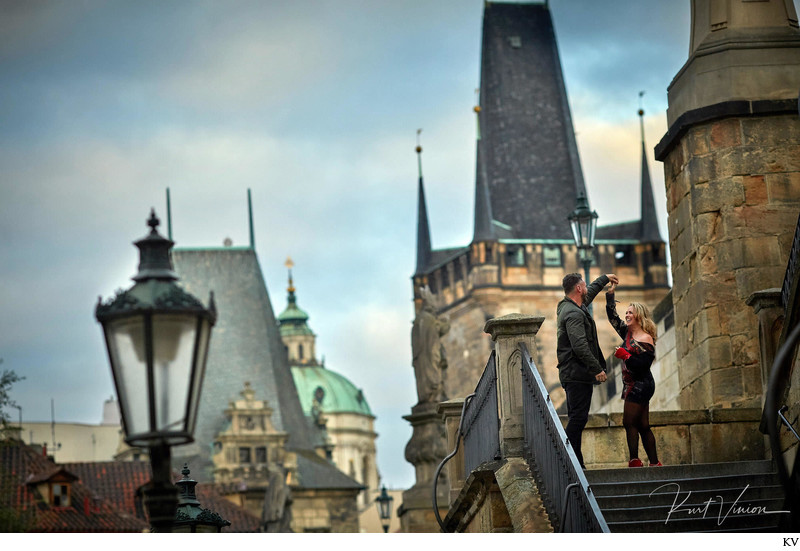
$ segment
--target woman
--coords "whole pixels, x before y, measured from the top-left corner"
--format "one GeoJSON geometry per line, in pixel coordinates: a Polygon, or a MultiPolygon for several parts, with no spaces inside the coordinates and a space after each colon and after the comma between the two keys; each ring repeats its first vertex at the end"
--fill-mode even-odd
{"type": "Polygon", "coordinates": [[[624,401],[623,420],[630,456],[629,467],[641,467],[644,463],[638,458],[639,439],[640,435],[651,466],[662,466],[657,456],[655,438],[649,424],[649,401],[654,394],[655,382],[650,369],[652,363],[655,358],[656,327],[645,304],[633,303],[626,309],[624,322],[618,315],[616,311],[615,289],[617,285],[612,283],[606,294],[606,308],[609,321],[617,332],[624,340],[623,345],[615,349],[615,356],[623,360],[622,372],[623,386],[622,398],[624,401]]]}

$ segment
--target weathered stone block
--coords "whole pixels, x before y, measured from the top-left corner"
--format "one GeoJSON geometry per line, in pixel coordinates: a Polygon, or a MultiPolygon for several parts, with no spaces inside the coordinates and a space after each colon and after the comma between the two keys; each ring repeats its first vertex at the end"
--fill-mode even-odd
{"type": "Polygon", "coordinates": [[[783,204],[783,203],[796,204],[800,203],[800,172],[788,173],[771,174],[767,176],[767,188],[770,203],[774,203],[783,204]]]}
{"type": "Polygon", "coordinates": [[[720,327],[719,314],[717,306],[713,306],[701,310],[695,318],[690,322],[689,327],[692,334],[692,342],[699,343],[710,337],[717,336],[722,334],[720,327]]]}
{"type": "Polygon", "coordinates": [[[688,131],[685,138],[686,147],[687,151],[690,156],[699,156],[708,153],[710,149],[709,140],[709,134],[705,126],[695,126],[688,131]]]}
{"type": "Polygon", "coordinates": [[[693,231],[695,236],[695,240],[698,245],[709,244],[719,240],[722,236],[722,228],[719,210],[706,213],[699,214],[694,218],[693,225],[693,231]]]}
{"type": "Polygon", "coordinates": [[[749,176],[744,176],[742,182],[745,194],[745,203],[749,205],[760,204],[766,203],[768,199],[767,187],[764,175],[747,175],[749,176]]]}
{"type": "Polygon", "coordinates": [[[707,212],[718,211],[724,207],[729,206],[738,206],[744,203],[744,189],[741,180],[727,179],[721,180],[713,180],[706,183],[698,183],[693,186],[691,193],[691,210],[694,215],[707,212]]]}
{"type": "Polygon", "coordinates": [[[765,144],[782,145],[796,144],[800,142],[800,125],[796,115],[785,115],[783,116],[755,117],[745,118],[741,120],[743,144],[748,145],[761,145],[765,144]]]}
{"type": "Polygon", "coordinates": [[[766,390],[762,386],[760,361],[757,365],[745,366],[740,368],[742,372],[743,390],[744,395],[749,396],[762,396],[766,390]]]}
{"type": "Polygon", "coordinates": [[[712,337],[703,342],[701,346],[702,352],[699,360],[701,363],[705,361],[709,369],[714,370],[729,366],[732,362],[731,341],[730,337],[726,335],[712,337]]]}
{"type": "Polygon", "coordinates": [[[703,375],[691,381],[685,382],[681,371],[680,374],[682,390],[679,399],[681,409],[703,409],[711,406],[710,381],[710,376],[707,372],[703,375]]]}
{"type": "Polygon", "coordinates": [[[683,169],[686,157],[686,153],[684,150],[685,144],[681,143],[670,152],[665,161],[665,176],[667,181],[674,181],[676,177],[683,169]]]}
{"type": "Polygon", "coordinates": [[[769,266],[745,268],[737,270],[736,275],[736,279],[738,292],[737,296],[743,301],[753,293],[759,290],[768,288],[777,287],[781,285],[785,272],[785,268],[773,265],[769,266]]]}
{"type": "Polygon", "coordinates": [[[727,300],[720,303],[718,307],[722,332],[729,335],[747,333],[753,330],[757,325],[757,320],[752,310],[734,297],[732,297],[727,300]]]}
{"type": "Polygon", "coordinates": [[[692,233],[688,228],[679,234],[671,244],[671,253],[673,262],[680,263],[689,255],[694,251],[694,245],[692,233]]]}
{"type": "Polygon", "coordinates": [[[714,369],[711,373],[711,385],[712,403],[717,406],[727,406],[739,401],[744,395],[743,390],[743,385],[741,373],[738,367],[727,367],[720,369],[714,369]]]}
{"type": "Polygon", "coordinates": [[[757,364],[759,360],[760,349],[758,340],[753,335],[745,334],[731,336],[731,344],[733,355],[733,363],[737,366],[745,366],[757,364]]]}
{"type": "Polygon", "coordinates": [[[690,158],[684,169],[688,180],[692,187],[692,191],[699,185],[709,183],[717,178],[717,171],[715,163],[714,156],[710,155],[690,158]]]}
{"type": "Polygon", "coordinates": [[[739,146],[742,142],[740,119],[732,118],[717,121],[711,124],[709,139],[709,144],[712,150],[720,149],[739,146]]]}
{"type": "Polygon", "coordinates": [[[673,292],[675,296],[682,296],[688,289],[690,283],[689,262],[684,262],[674,266],[673,271],[673,292]]]}
{"type": "Polygon", "coordinates": [[[758,424],[754,422],[744,422],[742,423],[728,423],[701,425],[691,425],[690,430],[690,435],[692,442],[692,463],[705,463],[729,461],[739,461],[763,459],[764,455],[764,438],[758,430],[758,424]]]}
{"type": "MultiPolygon", "coordinates": [[[[655,437],[658,457],[661,462],[666,465],[687,464],[691,462],[691,455],[690,425],[674,425],[666,427],[653,427],[653,433],[655,437]]],[[[640,457],[646,457],[640,441],[640,457]]]]}
{"type": "MultiPolygon", "coordinates": [[[[685,199],[676,203],[676,207],[669,213],[668,222],[668,230],[670,236],[676,236],[691,226],[692,222],[690,207],[691,207],[691,202],[687,196],[685,199]]],[[[687,185],[686,193],[688,193],[689,188],[687,185]]]]}

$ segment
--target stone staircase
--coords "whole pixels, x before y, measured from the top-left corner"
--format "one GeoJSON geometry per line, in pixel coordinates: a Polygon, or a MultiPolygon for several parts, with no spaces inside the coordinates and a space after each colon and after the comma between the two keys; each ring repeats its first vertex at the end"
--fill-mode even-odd
{"type": "Polygon", "coordinates": [[[775,467],[771,461],[743,461],[735,462],[617,469],[589,470],[585,473],[611,532],[778,532],[779,522],[787,515],[776,513],[784,509],[784,498],[775,467]]]}

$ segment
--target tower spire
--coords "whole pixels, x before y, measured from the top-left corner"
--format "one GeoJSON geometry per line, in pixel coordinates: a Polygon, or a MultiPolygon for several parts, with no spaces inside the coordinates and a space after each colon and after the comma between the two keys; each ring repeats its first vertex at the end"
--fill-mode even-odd
{"type": "Polygon", "coordinates": [[[643,121],[644,111],[642,107],[642,97],[645,92],[640,90],[639,95],[639,108],[638,113],[640,121],[641,147],[642,151],[641,168],[641,225],[640,238],[642,242],[659,242],[663,241],[660,234],[648,166],[645,143],[644,128],[643,121]]]}
{"type": "MultiPolygon", "coordinates": [[[[477,143],[477,161],[478,167],[476,179],[476,184],[474,229],[473,242],[482,241],[491,241],[496,239],[493,222],[493,217],[491,205],[491,199],[488,186],[484,156],[484,149],[481,137],[480,115],[481,111],[480,102],[480,98],[478,95],[478,102],[473,109],[476,115],[477,143]]],[[[475,93],[479,95],[479,88],[475,93]]]]}
{"type": "Polygon", "coordinates": [[[419,137],[422,129],[417,129],[417,142],[416,151],[418,158],[418,171],[419,175],[418,192],[418,214],[417,237],[417,260],[415,274],[419,274],[424,273],[425,269],[429,266],[432,254],[431,251],[431,241],[424,190],[421,158],[422,148],[419,142],[419,137]]]}
{"type": "Polygon", "coordinates": [[[291,270],[294,264],[291,258],[287,257],[285,264],[288,270],[288,286],[287,290],[288,294],[288,301],[291,305],[296,303],[295,290],[296,290],[293,284],[292,274],[291,270]]]}

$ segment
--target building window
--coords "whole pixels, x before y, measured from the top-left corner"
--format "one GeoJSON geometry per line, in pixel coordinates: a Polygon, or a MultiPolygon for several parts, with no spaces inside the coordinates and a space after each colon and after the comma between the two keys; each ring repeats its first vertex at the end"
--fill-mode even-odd
{"type": "Polygon", "coordinates": [[[251,463],[251,449],[248,447],[239,447],[239,463],[246,464],[251,463]]]}
{"type": "Polygon", "coordinates": [[[52,499],[51,504],[56,507],[70,507],[70,488],[68,484],[57,483],[51,485],[51,491],[52,499]]]}
{"type": "Polygon", "coordinates": [[[562,266],[562,252],[560,246],[545,246],[543,249],[543,265],[546,267],[558,267],[562,266]]]}
{"type": "Polygon", "coordinates": [[[266,447],[258,447],[255,449],[256,457],[256,463],[267,463],[267,451],[266,447]]]}
{"type": "Polygon", "coordinates": [[[303,352],[303,346],[302,344],[298,344],[298,358],[299,360],[303,360],[304,353],[303,352]]]}
{"type": "Polygon", "coordinates": [[[617,245],[614,255],[615,257],[615,262],[617,266],[634,266],[634,255],[633,246],[629,245],[617,245]]]}
{"type": "Polygon", "coordinates": [[[506,266],[525,266],[525,258],[524,247],[520,245],[508,245],[506,249],[506,266]]]}

